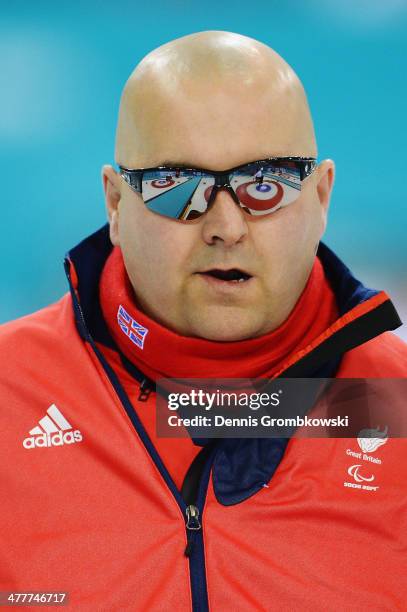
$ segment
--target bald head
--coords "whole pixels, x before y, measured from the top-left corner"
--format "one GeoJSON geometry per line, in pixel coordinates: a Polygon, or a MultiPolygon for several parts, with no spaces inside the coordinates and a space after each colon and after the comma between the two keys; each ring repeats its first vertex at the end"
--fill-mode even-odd
{"type": "Polygon", "coordinates": [[[124,88],[121,100],[116,141],[116,163],[130,168],[143,167],[172,163],[187,164],[221,170],[245,162],[272,156],[317,156],[313,125],[305,93],[301,83],[291,67],[271,48],[253,39],[229,32],[207,31],[186,36],[167,43],[148,54],[133,71],[124,88]]]}

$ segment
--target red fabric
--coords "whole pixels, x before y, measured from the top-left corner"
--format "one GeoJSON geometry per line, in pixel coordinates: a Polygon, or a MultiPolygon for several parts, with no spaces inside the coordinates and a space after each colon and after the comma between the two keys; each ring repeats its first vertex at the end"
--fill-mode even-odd
{"type": "MultiPolygon", "coordinates": [[[[304,348],[327,329],[338,316],[334,294],[325,276],[321,262],[316,258],[308,282],[289,317],[276,330],[257,338],[236,342],[218,342],[182,336],[164,327],[149,317],[136,306],[133,290],[125,268],[120,248],[115,247],[107,260],[100,280],[100,299],[102,311],[110,332],[120,349],[137,368],[154,380],[160,377],[195,377],[199,378],[222,377],[272,377],[289,357],[304,348]],[[117,323],[117,314],[120,304],[140,324],[148,329],[143,350],[133,343],[117,323]]],[[[137,401],[138,393],[132,378],[124,369],[116,353],[100,347],[108,360],[117,373],[145,428],[178,488],[182,485],[183,478],[190,464],[200,449],[189,438],[175,439],[157,438],[155,412],[150,403],[137,401]]]]}

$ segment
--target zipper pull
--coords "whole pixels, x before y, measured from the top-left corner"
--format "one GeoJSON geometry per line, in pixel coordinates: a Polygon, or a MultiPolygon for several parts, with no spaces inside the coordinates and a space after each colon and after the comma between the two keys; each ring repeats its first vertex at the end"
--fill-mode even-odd
{"type": "Polygon", "coordinates": [[[198,530],[202,527],[199,521],[199,509],[194,505],[190,505],[186,507],[187,522],[186,527],[190,530],[198,530]]]}
{"type": "Polygon", "coordinates": [[[201,525],[199,521],[199,509],[194,505],[190,505],[186,507],[187,524],[186,522],[187,534],[187,545],[185,549],[184,554],[186,557],[190,557],[192,553],[194,544],[195,537],[195,532],[201,530],[201,525]]]}
{"type": "Polygon", "coordinates": [[[143,379],[140,386],[140,392],[138,397],[138,401],[147,401],[152,390],[147,381],[147,379],[143,379]]]}

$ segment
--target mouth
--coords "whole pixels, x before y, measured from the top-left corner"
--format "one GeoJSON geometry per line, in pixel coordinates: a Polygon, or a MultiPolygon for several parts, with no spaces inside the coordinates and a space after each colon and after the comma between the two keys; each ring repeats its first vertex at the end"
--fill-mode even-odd
{"type": "Polygon", "coordinates": [[[252,275],[240,269],[236,268],[227,269],[223,270],[214,268],[209,270],[196,273],[203,276],[211,278],[216,279],[225,283],[244,283],[248,281],[252,278],[252,275]]]}

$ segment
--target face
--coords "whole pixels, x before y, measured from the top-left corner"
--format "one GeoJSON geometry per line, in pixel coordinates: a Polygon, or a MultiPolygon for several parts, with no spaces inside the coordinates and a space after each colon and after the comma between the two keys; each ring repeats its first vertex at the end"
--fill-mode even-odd
{"type": "MultiPolygon", "coordinates": [[[[327,211],[333,178],[333,162],[326,161],[303,182],[300,197],[292,204],[264,217],[251,217],[240,208],[226,191],[219,191],[212,207],[200,218],[187,222],[170,219],[148,210],[141,199],[111,167],[104,167],[104,175],[112,243],[120,245],[139,308],[158,322],[182,335],[221,341],[236,341],[260,336],[278,327],[289,315],[304,288],[313,265],[316,249],[325,228],[327,211]],[[240,269],[251,276],[244,282],[221,282],[204,273],[216,269],[240,269]]],[[[206,84],[205,88],[179,93],[176,104],[167,100],[155,99],[157,112],[150,108],[152,119],[143,124],[146,146],[142,155],[138,154],[138,167],[159,166],[166,160],[220,171],[250,161],[275,156],[312,156],[314,152],[301,141],[298,116],[284,121],[286,109],[283,103],[270,114],[270,100],[266,94],[259,95],[259,88],[247,89],[240,96],[206,84]]]]}

